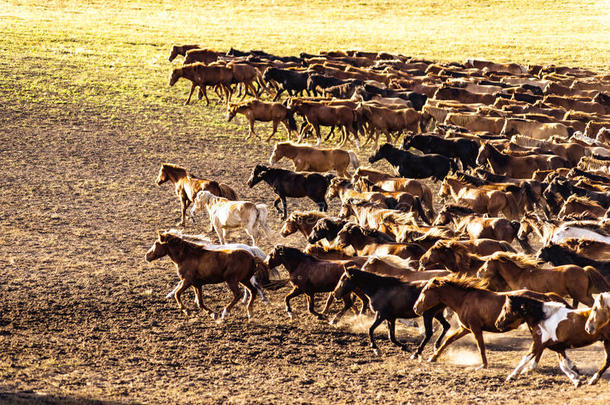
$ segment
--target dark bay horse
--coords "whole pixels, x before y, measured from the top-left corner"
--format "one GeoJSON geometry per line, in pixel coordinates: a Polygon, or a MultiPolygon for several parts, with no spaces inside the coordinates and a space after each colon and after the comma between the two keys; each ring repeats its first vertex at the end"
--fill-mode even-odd
{"type": "Polygon", "coordinates": [[[251,176],[246,183],[251,188],[263,180],[272,187],[278,196],[274,201],[274,205],[278,212],[282,213],[279,207],[280,200],[283,205],[283,215],[282,219],[286,219],[287,215],[287,208],[286,197],[308,197],[318,205],[321,211],[326,212],[328,207],[325,198],[326,192],[330,182],[335,176],[332,174],[323,174],[303,172],[304,173],[294,172],[283,169],[267,167],[259,164],[254,168],[251,176]]]}
{"type": "Polygon", "coordinates": [[[610,282],[610,260],[594,260],[581,255],[571,250],[565,246],[550,243],[540,249],[537,256],[540,259],[550,262],[556,266],[572,264],[583,267],[588,266],[592,266],[610,282]]]}
{"type": "Polygon", "coordinates": [[[229,200],[237,200],[237,194],[231,187],[225,184],[214,181],[202,179],[192,175],[185,169],[173,164],[163,163],[156,179],[156,184],[160,185],[167,181],[171,181],[174,185],[176,194],[180,199],[182,212],[181,219],[177,226],[181,226],[185,224],[186,211],[189,205],[193,202],[200,191],[208,191],[217,196],[226,198],[229,200]]]}
{"type": "MultiPolygon", "coordinates": [[[[419,317],[414,311],[413,306],[423,287],[423,283],[413,283],[405,282],[396,277],[382,276],[360,270],[355,267],[347,267],[333,293],[336,298],[340,299],[352,292],[358,287],[369,299],[371,308],[375,311],[375,319],[369,330],[370,347],[374,350],[375,354],[380,354],[374,339],[374,330],[385,320],[387,324],[390,341],[404,350],[408,350],[407,345],[399,342],[395,336],[395,322],[397,318],[409,319],[419,317]]],[[[441,324],[443,329],[435,344],[437,348],[450,326],[443,315],[444,306],[440,305],[423,312],[425,335],[412,358],[418,358],[433,333],[432,321],[435,317],[441,324]]]]}
{"type": "Polygon", "coordinates": [[[221,317],[222,320],[239,300],[241,294],[238,284],[242,284],[251,294],[247,306],[248,319],[252,316],[253,302],[257,294],[257,289],[252,283],[253,276],[258,272],[263,272],[268,278],[268,269],[264,264],[262,260],[245,250],[241,249],[207,249],[202,245],[187,240],[172,232],[159,232],[158,238],[146,254],[145,258],[147,262],[151,262],[167,255],[176,266],[178,275],[181,280],[174,296],[181,312],[188,313],[181,300],[182,293],[191,286],[194,290],[196,295],[196,302],[200,309],[204,309],[215,319],[215,313],[209,308],[205,306],[202,300],[202,286],[206,284],[214,284],[226,282],[233,295],[232,301],[223,309],[221,317]]]}
{"type": "Polygon", "coordinates": [[[528,352],[515,369],[505,380],[509,381],[513,379],[519,374],[527,371],[526,366],[532,369],[536,367],[543,352],[546,348],[556,352],[561,360],[559,364],[560,368],[577,388],[581,384],[580,375],[566,354],[566,349],[588,346],[598,341],[603,341],[606,358],[604,364],[589,380],[590,385],[595,384],[610,365],[610,324],[607,323],[598,329],[588,332],[586,325],[592,309],[570,309],[564,304],[552,302],[544,302],[528,297],[516,297],[511,295],[507,297],[506,301],[496,321],[496,327],[502,330],[516,322],[527,322],[533,341],[528,352]]]}
{"type": "Polygon", "coordinates": [[[444,139],[438,136],[425,134],[419,135],[407,135],[403,142],[403,149],[407,150],[412,147],[421,151],[426,154],[436,153],[450,158],[458,158],[462,164],[463,170],[476,167],[476,158],[478,154],[479,145],[476,141],[463,138],[455,140],[444,139]]]}
{"type": "MultiPolygon", "coordinates": [[[[325,314],[333,299],[333,295],[329,294],[325,307],[321,313],[315,311],[314,293],[332,292],[335,288],[344,271],[343,266],[348,265],[360,266],[362,263],[356,260],[323,260],[302,252],[298,249],[277,244],[269,254],[264,264],[271,268],[284,265],[290,276],[290,281],[293,286],[292,290],[285,298],[285,307],[288,314],[292,319],[292,312],[290,304],[291,299],[302,294],[306,295],[309,312],[315,315],[320,319],[325,319],[325,314]]],[[[352,300],[348,295],[343,298],[344,305],[340,312],[335,316],[334,321],[339,319],[352,305],[352,300]]],[[[368,303],[366,296],[358,291],[354,293],[362,300],[363,304],[361,312],[366,310],[368,303]]]]}
{"type": "Polygon", "coordinates": [[[431,177],[435,180],[443,180],[449,172],[458,170],[457,164],[452,160],[444,156],[436,154],[431,154],[420,156],[411,153],[394,147],[391,144],[387,143],[380,147],[378,151],[369,158],[369,162],[373,163],[385,158],[390,164],[396,167],[402,177],[411,178],[426,178],[431,177]]]}
{"type": "Polygon", "coordinates": [[[336,217],[327,217],[318,220],[312,229],[307,240],[308,240],[308,243],[312,244],[316,243],[325,239],[329,242],[332,242],[336,237],[338,233],[349,221],[345,219],[336,217]]]}

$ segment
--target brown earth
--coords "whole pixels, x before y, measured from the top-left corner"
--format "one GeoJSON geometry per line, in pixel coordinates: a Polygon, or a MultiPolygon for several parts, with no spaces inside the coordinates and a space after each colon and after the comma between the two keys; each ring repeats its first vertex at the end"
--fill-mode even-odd
{"type": "MultiPolygon", "coordinates": [[[[200,104],[162,112],[150,107],[148,114],[160,114],[164,124],[149,124],[130,109],[109,117],[86,105],[3,104],[0,114],[0,206],[0,403],[105,403],[239,403],[458,402],[609,403],[608,372],[596,386],[575,389],[560,371],[554,354],[545,354],[538,372],[506,385],[503,380],[516,365],[530,342],[528,331],[520,330],[499,336],[487,335],[490,369],[474,372],[473,367],[479,360],[473,340],[468,337],[435,364],[415,361],[380,337],[381,358],[373,355],[364,332],[369,321],[347,319],[333,327],[306,314],[303,298],[294,301],[296,319],[290,320],[283,311],[283,297],[288,289],[270,292],[271,306],[256,302],[254,319],[248,322],[241,304],[221,324],[204,315],[182,316],[175,302],[164,298],[179,280],[168,258],[147,265],[143,256],[155,239],[156,231],[170,228],[179,220],[179,204],[170,185],[154,186],[154,179],[162,161],[181,164],[202,176],[221,180],[235,187],[242,198],[272,204],[273,197],[265,183],[249,190],[244,184],[254,164],[267,161],[272,147],[262,143],[245,143],[237,134],[209,125],[195,129],[185,124],[191,116],[207,109],[200,104]]],[[[572,359],[590,376],[604,360],[600,344],[571,352],[572,359]]],[[[204,290],[204,301],[218,310],[230,297],[224,286],[209,286],[204,290]]],[[[399,325],[398,337],[415,345],[421,335],[416,328],[399,325]]],[[[303,247],[303,238],[294,236],[284,239],[277,235],[272,242],[303,247]]],[[[314,209],[312,201],[291,199],[289,209],[314,209]]],[[[281,225],[278,214],[270,211],[272,229],[278,232],[281,225]]],[[[233,240],[247,242],[243,234],[236,234],[233,240]]],[[[191,292],[184,301],[193,309],[191,292]]],[[[268,251],[273,244],[267,241],[260,246],[268,251]]],[[[334,201],[330,211],[336,213],[339,206],[334,201]]],[[[203,231],[203,225],[188,230],[203,231]]],[[[223,111],[213,107],[218,117],[223,111]]]]}

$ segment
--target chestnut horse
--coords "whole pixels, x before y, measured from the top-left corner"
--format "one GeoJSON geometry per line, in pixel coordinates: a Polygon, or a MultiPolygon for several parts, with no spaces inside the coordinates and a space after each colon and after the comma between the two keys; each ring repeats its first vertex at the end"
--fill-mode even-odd
{"type": "Polygon", "coordinates": [[[569,348],[575,348],[587,346],[601,340],[603,343],[606,356],[605,363],[589,380],[590,385],[595,384],[610,365],[610,324],[601,324],[599,328],[591,328],[588,321],[594,309],[570,309],[561,303],[549,302],[543,302],[526,297],[508,296],[496,322],[496,327],[502,330],[508,325],[523,321],[527,322],[533,341],[528,352],[515,369],[505,380],[509,381],[513,379],[519,374],[535,368],[543,352],[547,348],[557,353],[560,359],[560,368],[577,388],[581,383],[579,374],[565,352],[569,348]]]}
{"type": "MultiPolygon", "coordinates": [[[[496,327],[495,322],[502,309],[506,298],[506,294],[500,294],[485,289],[486,285],[484,281],[469,277],[448,276],[440,278],[435,278],[428,281],[414,305],[414,312],[421,315],[426,311],[441,305],[447,306],[459,316],[459,325],[457,329],[450,333],[441,345],[427,361],[434,362],[447,346],[470,333],[473,333],[482,359],[482,365],[478,368],[487,368],[488,365],[482,331],[498,333],[518,327],[521,322],[515,322],[507,325],[507,329],[500,330],[496,327]]],[[[510,293],[528,296],[547,301],[561,298],[553,296],[523,290],[518,292],[514,291],[510,293]]]]}
{"type": "Polygon", "coordinates": [[[327,217],[327,214],[316,211],[296,211],[291,213],[282,226],[280,233],[281,237],[286,237],[299,231],[307,240],[312,230],[319,220],[327,217]]]}
{"type": "MultiPolygon", "coordinates": [[[[302,252],[298,249],[280,245],[276,245],[269,254],[265,262],[268,267],[272,268],[283,264],[290,276],[290,281],[293,287],[292,291],[285,297],[285,309],[291,319],[293,315],[290,304],[291,299],[302,294],[306,295],[309,312],[315,315],[320,319],[325,319],[325,314],[333,299],[333,295],[329,294],[322,313],[315,312],[315,293],[326,292],[333,292],[344,270],[343,265],[352,265],[359,266],[358,261],[346,260],[322,260],[302,252]]],[[[347,296],[343,298],[344,305],[340,312],[335,316],[334,320],[338,320],[352,305],[352,299],[347,296]]],[[[361,292],[355,291],[355,294],[364,302],[361,312],[365,311],[369,301],[361,292]]]]}
{"type": "Polygon", "coordinates": [[[354,152],[336,148],[332,149],[326,149],[318,148],[306,145],[297,145],[290,142],[279,142],[275,144],[269,163],[273,165],[285,157],[293,161],[296,171],[328,172],[335,169],[339,177],[347,177],[347,169],[350,164],[356,169],[359,167],[359,162],[357,157],[354,152]]]}
{"type": "MultiPolygon", "coordinates": [[[[371,308],[375,313],[375,319],[369,329],[370,346],[376,355],[380,354],[374,338],[374,331],[385,319],[387,323],[388,331],[390,341],[405,351],[409,350],[407,345],[399,342],[395,336],[395,323],[397,318],[406,319],[415,318],[420,316],[413,311],[413,306],[424,284],[405,282],[401,279],[388,276],[382,276],[360,270],[356,267],[347,267],[333,292],[335,298],[340,299],[353,292],[356,288],[362,291],[369,300],[371,308]]],[[[450,326],[443,315],[444,306],[440,305],[425,311],[422,315],[424,319],[425,335],[412,358],[418,358],[433,333],[432,321],[435,317],[441,324],[443,329],[435,344],[437,348],[450,326]]]]}
{"type": "Polygon", "coordinates": [[[160,185],[169,180],[174,184],[176,194],[180,200],[182,212],[181,219],[177,226],[185,225],[186,211],[188,207],[194,200],[197,194],[201,191],[208,191],[217,196],[226,198],[229,200],[237,200],[237,195],[231,187],[223,183],[202,179],[192,175],[185,169],[173,164],[163,163],[156,179],[156,184],[160,185]]]}
{"type": "Polygon", "coordinates": [[[253,135],[258,138],[254,130],[254,121],[268,122],[272,121],[273,128],[272,132],[266,140],[267,142],[274,136],[277,131],[278,126],[280,122],[284,124],[288,132],[288,138],[290,138],[291,133],[297,130],[296,122],[291,111],[281,103],[277,102],[265,102],[257,100],[251,100],[247,102],[236,104],[230,103],[227,108],[227,122],[230,122],[238,113],[243,115],[248,119],[250,131],[246,139],[250,138],[253,135]]]}
{"type": "Polygon", "coordinates": [[[502,241],[498,241],[485,238],[465,241],[451,240],[439,240],[419,259],[419,270],[422,271],[428,269],[445,268],[453,272],[465,273],[474,276],[483,262],[482,256],[487,256],[499,251],[512,252],[516,252],[509,243],[502,241]]]}
{"type": "Polygon", "coordinates": [[[540,263],[518,254],[503,252],[498,252],[485,258],[485,262],[478,271],[477,276],[488,280],[490,284],[498,283],[514,290],[524,288],[535,291],[543,292],[552,292],[562,296],[568,296],[573,298],[573,305],[575,309],[580,301],[589,307],[593,304],[592,294],[601,292],[610,291],[610,286],[603,276],[592,267],[588,266],[584,268],[574,265],[565,265],[556,267],[552,269],[540,269],[540,263]]]}
{"type": "Polygon", "coordinates": [[[247,316],[251,319],[253,303],[257,293],[256,287],[252,284],[253,276],[259,271],[268,275],[268,268],[263,261],[246,250],[240,249],[209,249],[199,244],[186,240],[175,233],[167,232],[158,232],[158,238],[146,254],[145,258],[147,262],[151,262],[167,255],[176,266],[178,275],[181,280],[174,296],[181,312],[188,313],[181,300],[182,293],[189,287],[193,287],[196,295],[196,302],[200,309],[206,310],[212,318],[216,317],[215,313],[203,304],[202,297],[202,286],[206,284],[214,284],[226,282],[233,295],[232,300],[224,308],[221,316],[222,320],[239,300],[240,294],[239,284],[243,285],[250,293],[250,298],[247,305],[247,316]]]}

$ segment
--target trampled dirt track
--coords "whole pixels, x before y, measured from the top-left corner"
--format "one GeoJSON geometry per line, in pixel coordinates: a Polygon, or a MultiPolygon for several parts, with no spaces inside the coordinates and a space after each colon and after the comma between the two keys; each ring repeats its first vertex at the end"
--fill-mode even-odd
{"type": "MultiPolygon", "coordinates": [[[[182,316],[175,302],[164,298],[178,280],[173,266],[167,258],[147,265],[142,257],[156,237],[156,231],[171,228],[179,218],[179,204],[170,185],[157,186],[153,183],[161,162],[173,162],[192,169],[193,173],[230,183],[243,198],[272,204],[272,193],[263,183],[250,190],[244,184],[254,164],[268,161],[271,145],[246,142],[212,126],[184,132],[180,126],[191,115],[206,108],[200,104],[177,108],[166,126],[150,126],[138,116],[120,115],[110,120],[88,110],[88,106],[57,106],[55,110],[25,104],[11,106],[2,112],[0,132],[0,202],[0,403],[80,403],[89,399],[123,403],[239,403],[416,402],[536,402],[609,403],[608,372],[596,386],[574,389],[559,369],[554,355],[545,353],[539,372],[505,385],[504,380],[529,345],[529,333],[523,330],[500,336],[486,335],[490,369],[473,372],[471,365],[479,362],[473,340],[468,337],[435,364],[414,361],[383,338],[379,341],[382,357],[372,355],[362,326],[356,321],[331,326],[306,314],[303,299],[294,300],[296,319],[289,320],[283,310],[284,289],[270,293],[271,306],[256,302],[254,319],[248,322],[241,304],[220,324],[201,314],[182,316]]],[[[574,361],[590,375],[604,361],[600,345],[570,352],[574,361]]],[[[211,286],[204,289],[204,300],[214,308],[219,309],[230,298],[224,286],[211,286]]],[[[398,337],[413,344],[419,339],[418,329],[399,326],[398,337]]],[[[283,240],[278,234],[272,242],[303,247],[303,241],[297,235],[283,240]]],[[[315,208],[311,201],[290,199],[289,210],[315,208]]],[[[270,214],[272,229],[277,232],[282,224],[274,211],[270,214]]],[[[260,246],[266,251],[273,245],[267,241],[260,246]]],[[[184,299],[193,308],[191,292],[184,299]]],[[[331,212],[338,212],[336,202],[331,205],[331,212]]]]}

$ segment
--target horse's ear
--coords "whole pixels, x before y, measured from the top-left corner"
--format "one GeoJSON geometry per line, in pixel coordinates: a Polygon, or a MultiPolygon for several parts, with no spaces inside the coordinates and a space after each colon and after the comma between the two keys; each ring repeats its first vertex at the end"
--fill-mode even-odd
{"type": "Polygon", "coordinates": [[[168,238],[167,239],[167,234],[166,232],[158,231],[158,237],[159,241],[164,243],[166,242],[168,238]]]}
{"type": "Polygon", "coordinates": [[[356,270],[358,269],[356,266],[352,265],[344,265],[344,269],[345,271],[350,277],[354,275],[356,270]]]}
{"type": "Polygon", "coordinates": [[[431,284],[436,285],[440,285],[440,280],[439,282],[438,278],[434,277],[436,278],[434,278],[431,280],[431,284]]]}

